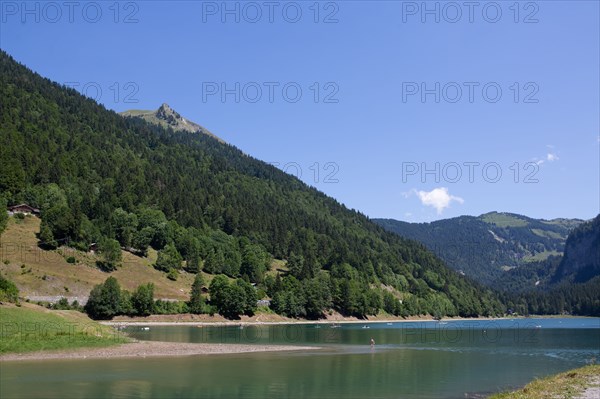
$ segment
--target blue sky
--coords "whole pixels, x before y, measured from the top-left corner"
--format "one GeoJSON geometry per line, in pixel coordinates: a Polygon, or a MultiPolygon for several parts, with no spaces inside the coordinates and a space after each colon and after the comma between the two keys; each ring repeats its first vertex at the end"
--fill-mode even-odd
{"type": "Polygon", "coordinates": [[[5,2],[0,3],[0,47],[24,64],[52,80],[70,84],[114,110],[155,109],[164,102],[254,157],[274,163],[349,206],[371,216],[421,222],[497,210],[544,218],[566,217],[591,218],[600,212],[600,162],[599,3],[595,1],[476,2],[470,8],[463,2],[341,1],[251,2],[154,1],[92,2],[5,2]]]}

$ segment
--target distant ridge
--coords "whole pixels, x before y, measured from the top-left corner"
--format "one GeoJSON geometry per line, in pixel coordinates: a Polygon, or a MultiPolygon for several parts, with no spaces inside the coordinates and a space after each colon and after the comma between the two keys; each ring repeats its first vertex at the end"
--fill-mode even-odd
{"type": "MultiPolygon", "coordinates": [[[[505,279],[511,270],[517,270],[537,262],[544,261],[551,257],[561,256],[564,250],[568,234],[583,222],[583,220],[562,218],[547,220],[530,218],[526,216],[504,212],[490,212],[477,216],[463,216],[426,223],[410,223],[389,219],[372,219],[386,229],[401,236],[422,242],[426,247],[439,256],[452,268],[486,285],[501,289],[506,283],[505,279]]],[[[547,273],[553,273],[548,268],[547,273]]]]}
{"type": "Polygon", "coordinates": [[[166,103],[163,103],[156,111],[148,110],[130,110],[122,112],[119,114],[125,117],[138,117],[148,122],[167,128],[172,128],[173,130],[204,134],[212,137],[223,143],[223,140],[202,126],[183,117],[166,103]]]}

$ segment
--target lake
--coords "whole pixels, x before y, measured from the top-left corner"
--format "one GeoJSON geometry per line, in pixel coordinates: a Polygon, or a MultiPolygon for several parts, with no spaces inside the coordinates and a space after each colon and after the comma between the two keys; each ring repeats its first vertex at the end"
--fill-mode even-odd
{"type": "Polygon", "coordinates": [[[343,324],[334,329],[327,324],[208,327],[186,326],[169,326],[129,327],[125,330],[137,339],[166,341],[271,344],[315,346],[323,349],[292,352],[257,353],[169,358],[86,360],[70,360],[2,363],[0,373],[0,397],[5,398],[42,397],[46,398],[99,397],[124,398],[142,397],[153,398],[192,397],[221,398],[480,398],[492,393],[522,386],[533,379],[600,361],[600,318],[549,318],[539,319],[409,322],[354,324],[343,324]],[[373,349],[369,344],[371,337],[377,342],[373,349]]]}

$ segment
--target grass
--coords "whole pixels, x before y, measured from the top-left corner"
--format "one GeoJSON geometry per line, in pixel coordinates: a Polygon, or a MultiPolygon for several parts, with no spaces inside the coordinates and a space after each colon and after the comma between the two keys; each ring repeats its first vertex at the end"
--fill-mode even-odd
{"type": "Polygon", "coordinates": [[[508,214],[492,212],[487,214],[483,215],[482,219],[486,222],[495,225],[499,227],[523,227],[528,225],[528,222],[524,220],[508,214]]]}
{"type": "Polygon", "coordinates": [[[546,220],[542,220],[542,224],[543,223],[550,225],[556,225],[561,226],[570,230],[578,226],[582,221],[583,220],[576,219],[556,218],[558,219],[546,220]]]}
{"type": "Polygon", "coordinates": [[[284,274],[289,271],[286,261],[278,259],[273,259],[270,266],[270,270],[267,271],[267,275],[271,275],[275,276],[278,274],[284,274]]]}
{"type": "Polygon", "coordinates": [[[128,342],[130,340],[112,328],[98,323],[88,318],[85,314],[75,311],[54,311],[32,304],[24,303],[20,306],[10,305],[0,305],[0,354],[15,352],[19,353],[43,350],[69,349],[83,347],[103,347],[128,342]]]}
{"type": "Polygon", "coordinates": [[[600,365],[591,365],[541,379],[537,379],[518,391],[502,393],[491,396],[489,399],[566,399],[575,398],[584,392],[585,388],[591,385],[595,379],[597,384],[600,377],[600,365]]]}
{"type": "Polygon", "coordinates": [[[137,116],[145,114],[150,114],[155,112],[156,111],[148,110],[143,110],[131,109],[133,110],[128,110],[120,113],[121,115],[130,116],[137,116]]]}
{"type": "Polygon", "coordinates": [[[535,234],[541,237],[562,240],[566,240],[566,237],[565,237],[558,233],[550,230],[532,229],[531,231],[535,234]]]}
{"type": "MultiPolygon", "coordinates": [[[[39,230],[40,220],[36,217],[28,217],[17,223],[14,217],[9,219],[8,226],[1,238],[0,247],[0,272],[16,284],[22,297],[33,296],[88,296],[93,286],[102,282],[112,274],[125,290],[134,291],[139,284],[155,283],[155,297],[184,300],[188,300],[194,278],[193,274],[182,272],[176,281],[168,280],[165,273],[155,270],[152,266],[157,256],[157,252],[151,249],[148,257],[142,258],[125,251],[122,252],[123,259],[122,266],[112,273],[106,273],[95,267],[96,255],[66,247],[61,247],[51,252],[38,248],[36,234],[39,230]],[[77,263],[67,263],[68,257],[74,257],[77,263]]],[[[205,274],[207,281],[211,279],[205,274]]]]}
{"type": "Polygon", "coordinates": [[[546,259],[550,256],[558,256],[563,254],[559,252],[554,250],[550,250],[552,251],[545,251],[534,254],[536,255],[522,257],[524,262],[529,262],[542,261],[546,259]]]}

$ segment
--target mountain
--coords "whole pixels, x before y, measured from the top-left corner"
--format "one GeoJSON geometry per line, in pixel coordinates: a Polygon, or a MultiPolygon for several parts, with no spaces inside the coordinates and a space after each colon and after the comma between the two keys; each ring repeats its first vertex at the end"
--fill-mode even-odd
{"type": "Polygon", "coordinates": [[[571,232],[568,237],[563,257],[552,279],[554,283],[565,281],[580,283],[584,283],[595,277],[600,275],[600,214],[596,218],[580,225],[571,232]]]}
{"type": "Polygon", "coordinates": [[[540,220],[516,214],[492,212],[477,217],[465,216],[428,223],[409,223],[388,219],[374,219],[376,223],[397,234],[421,241],[451,267],[500,292],[501,300],[508,308],[509,313],[526,314],[572,314],[594,316],[600,315],[600,226],[600,215],[590,221],[575,219],[540,220]]]}
{"type": "Polygon", "coordinates": [[[538,283],[543,278],[543,283],[534,285],[528,284],[526,289],[521,289],[517,295],[506,291],[503,295],[504,303],[508,304],[509,308],[523,314],[573,314],[593,316],[600,316],[600,248],[600,214],[592,220],[582,223],[571,232],[567,239],[563,257],[551,257],[546,260],[527,266],[517,274],[507,278],[507,286],[516,287],[523,286],[522,282],[538,273],[538,283]]]}
{"type": "Polygon", "coordinates": [[[521,215],[506,213],[490,212],[477,217],[464,216],[427,223],[410,223],[389,219],[376,219],[372,220],[384,228],[401,236],[422,242],[429,249],[444,260],[450,267],[484,284],[498,288],[504,287],[507,279],[518,273],[529,273],[533,285],[541,278],[549,277],[553,270],[545,261],[556,262],[555,257],[562,255],[569,232],[584,221],[577,219],[556,219],[550,220],[534,219],[521,215]]]}
{"type": "Polygon", "coordinates": [[[122,250],[144,258],[150,250],[159,251],[153,268],[164,273],[164,278],[177,279],[180,273],[206,273],[211,277],[222,273],[240,283],[231,287],[220,277],[219,286],[231,297],[221,303],[236,303],[236,298],[246,296],[247,280],[256,283],[257,291],[270,298],[273,311],[292,317],[320,318],[331,309],[346,315],[362,317],[384,310],[395,315],[427,314],[473,316],[503,313],[503,308],[495,295],[451,270],[421,244],[387,232],[364,216],[276,168],[206,134],[193,134],[178,129],[185,119],[166,106],[154,116],[123,117],[70,89],[42,77],[16,62],[5,51],[0,53],[0,195],[10,204],[26,203],[41,210],[39,245],[44,251],[58,251],[66,245],[86,251],[97,244],[100,255],[97,265],[107,274],[129,266],[119,261],[122,250]],[[162,121],[152,124],[146,119],[155,117],[162,121]],[[276,259],[277,269],[272,267],[271,258],[276,259]]]}
{"type": "Polygon", "coordinates": [[[138,110],[130,110],[119,113],[125,117],[135,117],[140,118],[148,122],[167,128],[171,128],[177,131],[183,131],[193,133],[205,134],[222,142],[220,138],[209,131],[200,125],[184,118],[167,104],[163,103],[156,111],[138,110]]]}
{"type": "Polygon", "coordinates": [[[543,260],[529,262],[517,268],[504,273],[495,283],[497,288],[508,291],[523,292],[534,290],[547,290],[562,285],[576,285],[586,283],[596,277],[600,277],[600,215],[594,219],[580,224],[570,232],[566,240],[564,252],[559,255],[552,255],[543,260]]]}

